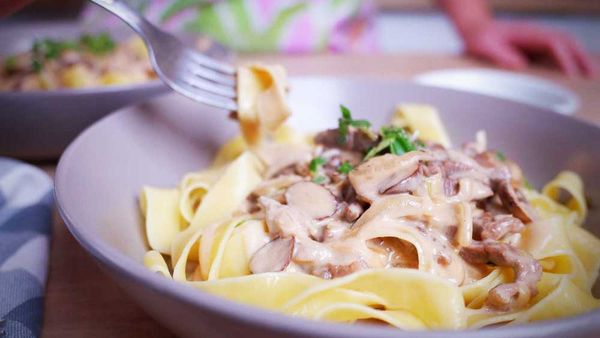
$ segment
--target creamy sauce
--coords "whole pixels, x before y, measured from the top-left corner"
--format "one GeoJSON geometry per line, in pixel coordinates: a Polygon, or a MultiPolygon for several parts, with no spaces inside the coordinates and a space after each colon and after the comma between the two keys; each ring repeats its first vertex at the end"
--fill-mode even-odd
{"type": "MultiPolygon", "coordinates": [[[[473,239],[473,217],[482,213],[475,205],[475,201],[486,199],[494,194],[490,186],[491,169],[482,167],[474,159],[459,151],[449,150],[435,150],[410,152],[401,156],[389,155],[374,157],[353,170],[346,181],[329,182],[324,185],[339,201],[344,198],[344,184],[351,184],[359,198],[370,204],[357,220],[351,222],[344,219],[341,209],[345,204],[338,204],[338,209],[332,216],[314,220],[310,215],[310,203],[318,203],[315,196],[306,196],[304,202],[302,194],[294,193],[294,205],[287,205],[285,193],[291,184],[303,180],[308,181],[312,177],[292,176],[275,176],[255,191],[264,214],[270,238],[293,236],[295,241],[294,252],[286,271],[301,271],[328,278],[332,278],[366,268],[413,268],[440,276],[458,285],[466,284],[481,278],[485,271],[468,263],[458,254],[461,248],[470,245],[473,239]],[[386,191],[404,180],[413,180],[401,187],[398,193],[386,191]],[[449,194],[445,186],[447,180],[452,180],[456,186],[455,194],[449,194]],[[421,170],[421,165],[429,165],[430,161],[439,166],[421,170]],[[442,173],[444,164],[451,167],[442,173]]],[[[302,148],[293,148],[270,145],[262,148],[259,152],[269,168],[268,173],[272,175],[286,167],[315,157],[302,148]]],[[[329,154],[317,148],[316,152],[320,155],[329,154]]]]}

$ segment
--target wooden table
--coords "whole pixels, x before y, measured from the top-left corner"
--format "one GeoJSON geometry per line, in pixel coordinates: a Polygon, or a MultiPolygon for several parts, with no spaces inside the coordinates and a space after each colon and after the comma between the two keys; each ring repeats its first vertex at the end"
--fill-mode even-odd
{"type": "MultiPolygon", "coordinates": [[[[45,318],[42,336],[47,338],[92,337],[173,337],[170,333],[149,317],[136,305],[105,275],[101,271],[88,254],[80,247],[69,233],[59,216],[55,214],[50,259],[50,268],[45,301],[45,318]]],[[[366,56],[357,55],[349,56],[319,55],[313,56],[282,57],[278,56],[260,56],[263,62],[281,63],[286,66],[291,75],[313,74],[339,76],[344,75],[407,79],[418,73],[441,68],[476,67],[486,66],[476,61],[456,56],[432,55],[396,55],[366,56]]],[[[557,73],[543,69],[532,69],[527,72],[554,80],[574,90],[581,97],[582,105],[577,117],[600,124],[600,80],[568,79],[557,73]]],[[[52,174],[54,170],[54,163],[40,166],[52,174]]],[[[260,57],[247,57],[241,61],[258,59],[260,57]]]]}

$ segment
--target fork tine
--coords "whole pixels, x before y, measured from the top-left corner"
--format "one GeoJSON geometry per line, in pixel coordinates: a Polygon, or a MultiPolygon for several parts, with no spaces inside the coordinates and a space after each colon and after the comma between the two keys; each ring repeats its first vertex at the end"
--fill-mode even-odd
{"type": "Polygon", "coordinates": [[[238,108],[236,103],[232,99],[223,97],[208,93],[202,89],[193,86],[185,82],[181,81],[176,81],[178,82],[168,83],[173,89],[182,94],[193,100],[219,108],[231,111],[237,111],[238,108]]]}
{"type": "Polygon", "coordinates": [[[238,108],[235,99],[235,68],[229,65],[196,52],[192,49],[187,47],[173,35],[160,29],[142,17],[122,1],[91,0],[95,3],[119,17],[141,35],[150,54],[150,60],[158,76],[174,90],[194,100],[216,107],[234,111],[238,108]]]}
{"type": "Polygon", "coordinates": [[[193,87],[204,90],[210,93],[226,97],[232,99],[236,97],[236,93],[235,89],[230,86],[225,86],[214,83],[195,76],[190,76],[189,74],[185,74],[181,77],[183,81],[187,82],[187,84],[193,87]]]}
{"type": "Polygon", "coordinates": [[[235,68],[227,64],[223,63],[201,54],[196,52],[190,49],[188,55],[197,63],[205,66],[221,73],[229,75],[235,75],[235,68]]]}
{"type": "Polygon", "coordinates": [[[236,80],[235,76],[223,74],[207,68],[204,66],[199,64],[192,60],[185,60],[189,62],[184,63],[189,67],[189,72],[190,72],[199,77],[212,82],[232,87],[236,85],[236,80]]]}

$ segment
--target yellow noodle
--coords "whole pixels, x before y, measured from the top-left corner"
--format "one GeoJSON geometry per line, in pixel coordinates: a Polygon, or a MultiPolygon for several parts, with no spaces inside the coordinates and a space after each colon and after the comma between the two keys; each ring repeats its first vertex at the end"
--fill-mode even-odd
{"type": "MultiPolygon", "coordinates": [[[[417,269],[397,268],[368,269],[330,280],[303,273],[288,271],[251,274],[250,259],[257,250],[271,239],[262,216],[248,213],[244,208],[248,195],[264,181],[267,170],[254,152],[266,136],[281,144],[313,146],[311,138],[282,125],[289,112],[283,100],[286,86],[284,72],[276,67],[257,66],[241,68],[239,93],[241,102],[239,116],[243,135],[232,139],[219,150],[210,169],[187,174],[176,189],[144,188],[140,197],[140,207],[146,219],[146,233],[151,250],[144,256],[144,263],[150,270],[208,292],[246,304],[307,318],[350,323],[365,320],[377,320],[405,330],[480,328],[493,325],[523,323],[579,314],[600,307],[600,301],[592,296],[591,289],[598,276],[600,264],[600,240],[581,227],[587,212],[581,179],[572,172],[562,172],[544,188],[542,193],[529,189],[524,190],[525,196],[540,217],[525,227],[521,234],[510,238],[510,242],[540,261],[544,271],[536,294],[524,309],[514,312],[493,311],[485,304],[489,291],[498,285],[514,281],[515,274],[512,268],[482,268],[481,275],[471,279],[466,267],[454,264],[461,260],[455,252],[447,264],[440,264],[432,253],[436,243],[418,232],[411,220],[429,219],[430,231],[437,231],[436,226],[457,225],[458,246],[468,246],[472,240],[474,208],[460,197],[463,190],[474,189],[473,182],[461,179],[459,194],[448,200],[443,191],[443,177],[439,174],[424,178],[423,194],[416,196],[405,194],[388,195],[375,201],[353,225],[352,234],[360,245],[379,238],[399,239],[415,247],[418,258],[417,269]],[[562,190],[568,193],[564,206],[559,200],[562,190]],[[165,260],[170,255],[172,271],[165,260]]],[[[420,105],[400,105],[394,117],[394,124],[407,127],[419,133],[422,139],[449,145],[447,134],[434,108],[420,105]]]]}

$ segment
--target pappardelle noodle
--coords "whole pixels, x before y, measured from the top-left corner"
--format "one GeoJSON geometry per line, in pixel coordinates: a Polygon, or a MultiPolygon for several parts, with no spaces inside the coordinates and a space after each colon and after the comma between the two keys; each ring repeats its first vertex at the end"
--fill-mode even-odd
{"type": "Polygon", "coordinates": [[[403,329],[460,329],[515,324],[579,314],[598,307],[600,302],[591,295],[600,263],[600,241],[581,226],[587,212],[581,179],[574,172],[562,172],[539,192],[532,188],[517,165],[500,152],[488,149],[484,132],[477,133],[474,141],[453,149],[435,108],[416,104],[399,105],[389,125],[377,130],[367,120],[354,118],[350,109],[341,105],[338,126],[312,135],[303,135],[283,124],[291,113],[285,101],[286,77],[282,67],[255,65],[238,69],[239,122],[243,134],[224,144],[209,168],[185,175],[177,188],[144,187],[140,199],[150,249],[143,260],[148,269],[210,293],[241,302],[305,318],[342,322],[378,321],[403,329]]]}

